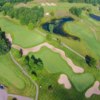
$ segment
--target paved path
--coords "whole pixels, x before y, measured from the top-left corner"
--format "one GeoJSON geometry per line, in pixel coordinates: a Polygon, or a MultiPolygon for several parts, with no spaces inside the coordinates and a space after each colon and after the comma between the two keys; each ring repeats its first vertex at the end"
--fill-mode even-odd
{"type": "Polygon", "coordinates": [[[20,68],[24,75],[28,77],[35,86],[36,88],[36,93],[35,100],[38,100],[39,91],[39,87],[37,83],[31,78],[23,68],[14,58],[11,52],[10,51],[10,55],[13,62],[20,68]]]}

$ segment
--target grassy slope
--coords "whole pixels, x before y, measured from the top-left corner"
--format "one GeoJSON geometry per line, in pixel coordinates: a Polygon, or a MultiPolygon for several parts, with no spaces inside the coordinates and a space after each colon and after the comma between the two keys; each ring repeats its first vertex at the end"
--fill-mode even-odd
{"type": "Polygon", "coordinates": [[[16,44],[17,44],[23,47],[30,47],[36,45],[37,45],[45,40],[43,36],[39,35],[36,31],[32,30],[33,31],[30,30],[25,26],[20,25],[16,20],[13,20],[7,17],[0,17],[0,26],[2,29],[2,30],[6,31],[6,32],[11,34],[13,39],[13,43],[16,44]]]}
{"type": "Polygon", "coordinates": [[[9,54],[2,56],[0,56],[0,84],[4,84],[6,86],[9,93],[13,93],[21,95],[32,96],[36,95],[34,94],[35,88],[31,82],[30,81],[30,80],[25,77],[22,73],[18,67],[17,69],[17,67],[12,61],[9,54]],[[29,91],[26,90],[29,89],[29,91]]]}

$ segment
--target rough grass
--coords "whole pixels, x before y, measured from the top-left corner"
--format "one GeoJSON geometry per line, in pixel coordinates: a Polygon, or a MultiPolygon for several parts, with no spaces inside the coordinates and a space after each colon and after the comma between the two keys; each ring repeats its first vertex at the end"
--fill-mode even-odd
{"type": "Polygon", "coordinates": [[[7,32],[8,33],[10,33],[13,39],[13,43],[16,44],[17,44],[23,47],[30,47],[36,45],[37,45],[45,40],[45,38],[39,34],[39,33],[34,30],[32,30],[32,31],[27,28],[26,26],[22,26],[22,25],[17,22],[19,21],[17,21],[13,19],[13,20],[8,17],[0,17],[0,25],[1,29],[7,32]]]}
{"type": "Polygon", "coordinates": [[[2,84],[7,87],[8,92],[11,93],[22,95],[30,96],[34,96],[36,94],[32,91],[36,91],[35,90],[34,86],[26,76],[24,76],[18,67],[18,66],[15,65],[12,61],[9,54],[2,56],[0,56],[0,84],[2,84]],[[28,91],[26,90],[31,89],[28,91]]]}

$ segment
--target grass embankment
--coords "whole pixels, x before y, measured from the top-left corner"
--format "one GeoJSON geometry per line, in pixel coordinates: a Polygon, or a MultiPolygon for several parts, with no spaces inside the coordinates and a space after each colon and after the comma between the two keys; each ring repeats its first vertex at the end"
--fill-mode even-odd
{"type": "Polygon", "coordinates": [[[8,93],[18,94],[19,95],[30,96],[34,96],[35,94],[35,87],[27,77],[23,75],[23,74],[18,67],[18,66],[15,65],[11,59],[9,54],[2,56],[0,56],[0,84],[2,84],[6,86],[8,91],[8,93]]]}

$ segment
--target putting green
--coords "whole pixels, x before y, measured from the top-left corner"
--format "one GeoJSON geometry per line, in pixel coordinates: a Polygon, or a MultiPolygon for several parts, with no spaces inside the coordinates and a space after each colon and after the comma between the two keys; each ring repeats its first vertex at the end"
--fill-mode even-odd
{"type": "Polygon", "coordinates": [[[29,30],[26,26],[23,26],[16,21],[15,20],[14,18],[13,20],[7,17],[0,17],[0,26],[2,29],[3,30],[8,33],[10,33],[13,39],[13,43],[19,45],[23,47],[30,47],[36,45],[37,45],[45,40],[45,38],[37,32],[38,31],[32,30],[33,31],[29,30]]]}
{"type": "Polygon", "coordinates": [[[73,77],[71,79],[73,82],[73,84],[78,91],[81,92],[83,91],[92,85],[94,81],[95,81],[93,76],[91,74],[87,73],[84,74],[71,76],[73,77]]]}

